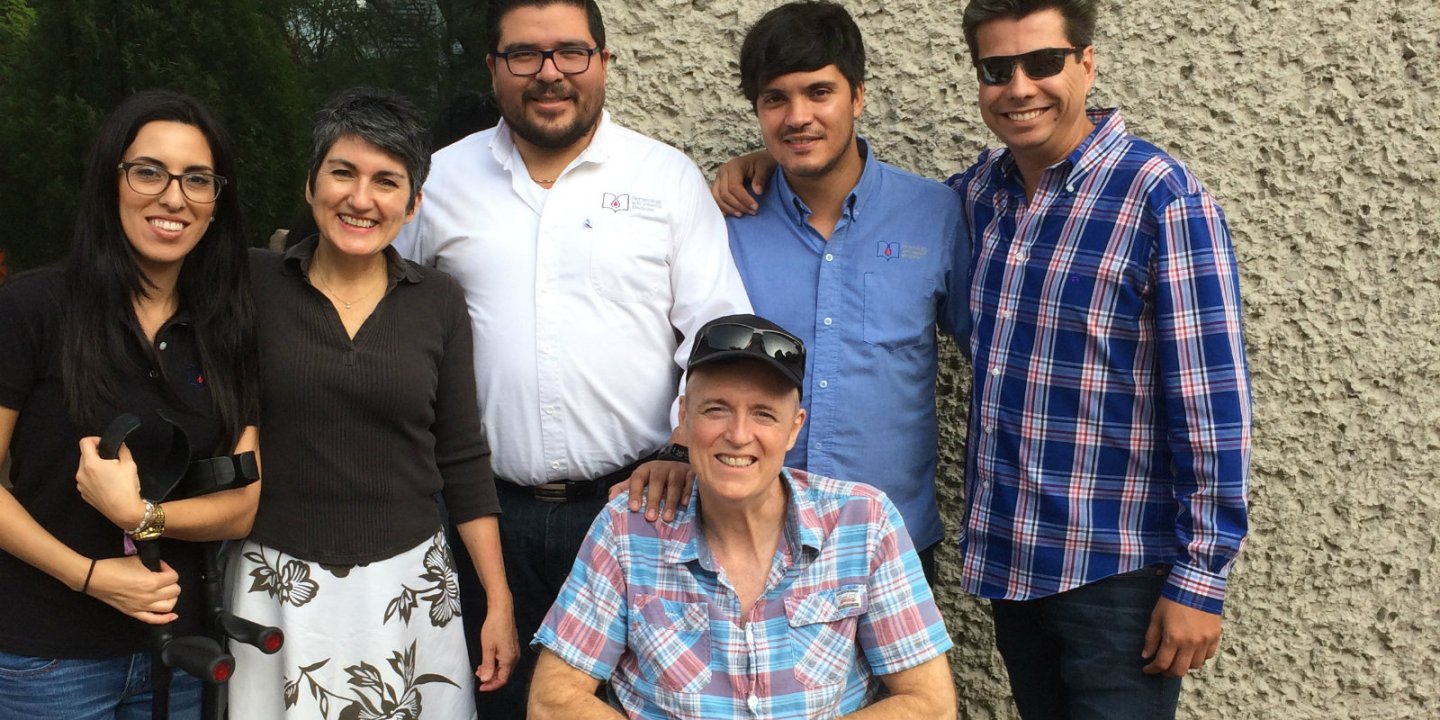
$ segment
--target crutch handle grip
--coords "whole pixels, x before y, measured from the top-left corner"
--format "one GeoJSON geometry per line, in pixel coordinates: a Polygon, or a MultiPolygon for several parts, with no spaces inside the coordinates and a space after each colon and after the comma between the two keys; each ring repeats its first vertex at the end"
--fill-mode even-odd
{"type": "Polygon", "coordinates": [[[267,654],[272,654],[280,650],[284,642],[283,631],[276,627],[263,625],[223,611],[216,614],[216,619],[223,632],[231,639],[254,646],[267,654]]]}
{"type": "Polygon", "coordinates": [[[234,672],[234,658],[220,648],[219,644],[211,638],[202,636],[184,636],[171,639],[165,644],[161,652],[161,659],[166,666],[184,671],[206,683],[218,685],[227,681],[234,672]]]}

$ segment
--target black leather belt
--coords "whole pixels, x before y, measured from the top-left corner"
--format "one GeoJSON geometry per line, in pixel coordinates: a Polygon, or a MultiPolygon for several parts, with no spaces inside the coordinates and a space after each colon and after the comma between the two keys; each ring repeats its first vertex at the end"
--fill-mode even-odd
{"type": "Polygon", "coordinates": [[[554,481],[533,486],[521,485],[497,476],[496,481],[497,491],[528,495],[541,502],[566,503],[606,498],[612,486],[629,478],[637,467],[655,458],[655,453],[651,453],[615,471],[591,480],[574,480],[554,481]]]}

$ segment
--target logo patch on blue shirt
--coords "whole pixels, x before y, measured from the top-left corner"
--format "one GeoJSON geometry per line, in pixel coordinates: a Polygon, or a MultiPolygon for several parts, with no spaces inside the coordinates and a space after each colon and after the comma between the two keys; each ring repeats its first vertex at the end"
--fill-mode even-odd
{"type": "Polygon", "coordinates": [[[886,242],[882,241],[877,244],[877,256],[888,260],[893,259],[899,256],[901,252],[901,244],[897,242],[886,242]]]}

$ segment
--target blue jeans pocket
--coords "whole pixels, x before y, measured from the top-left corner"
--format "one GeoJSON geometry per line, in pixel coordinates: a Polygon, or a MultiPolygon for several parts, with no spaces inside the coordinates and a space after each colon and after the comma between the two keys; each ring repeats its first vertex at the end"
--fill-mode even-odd
{"type": "Polygon", "coordinates": [[[15,680],[22,680],[42,677],[55,671],[61,663],[60,659],[39,658],[0,652],[0,678],[15,680]]]}

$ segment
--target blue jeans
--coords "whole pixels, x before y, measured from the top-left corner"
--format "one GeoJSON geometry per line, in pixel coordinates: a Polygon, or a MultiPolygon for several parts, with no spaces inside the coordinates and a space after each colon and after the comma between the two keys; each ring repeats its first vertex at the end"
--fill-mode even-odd
{"type": "MultiPolygon", "coordinates": [[[[529,687],[538,654],[530,648],[530,643],[568,576],[591,524],[606,503],[605,499],[560,503],[541,502],[526,493],[498,487],[504,482],[496,480],[503,511],[499,521],[503,558],[514,605],[514,612],[521,653],[508,683],[498,691],[477,693],[477,708],[480,718],[487,720],[521,720],[525,718],[529,687]]],[[[457,569],[460,573],[462,616],[473,663],[479,664],[479,635],[486,609],[484,594],[473,571],[463,571],[457,552],[457,569]]],[[[463,564],[469,566],[468,557],[463,564]]]]}
{"type": "MultiPolygon", "coordinates": [[[[54,659],[36,658],[0,652],[0,718],[25,718],[29,720],[148,720],[151,716],[151,660],[148,652],[112,658],[94,659],[54,659]]],[[[200,715],[201,685],[199,680],[183,672],[176,672],[172,679],[170,694],[170,717],[175,720],[198,720],[200,715]]]]}
{"type": "Polygon", "coordinates": [[[1022,601],[993,600],[991,604],[995,623],[996,645],[1004,660],[1019,713],[1026,720],[1172,720],[1176,713],[1181,679],[1142,673],[1147,662],[1141,656],[1151,614],[1168,577],[1168,566],[1153,566],[1105,579],[1049,597],[1022,601]]]}

